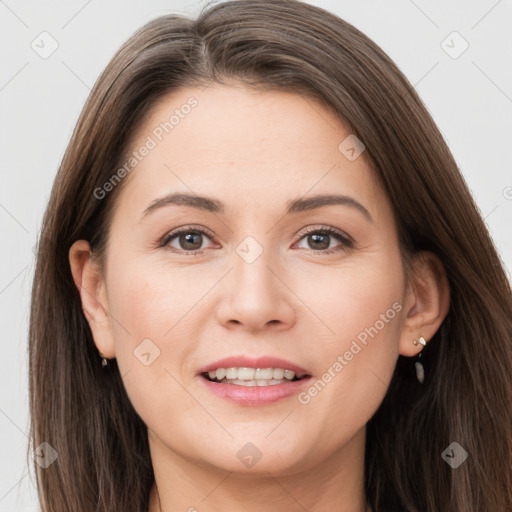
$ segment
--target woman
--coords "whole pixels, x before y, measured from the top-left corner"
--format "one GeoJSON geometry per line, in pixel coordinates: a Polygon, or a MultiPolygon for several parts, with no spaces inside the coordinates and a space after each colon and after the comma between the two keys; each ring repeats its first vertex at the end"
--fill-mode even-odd
{"type": "Polygon", "coordinates": [[[297,1],[257,0],[220,3],[203,11],[196,21],[175,15],[159,17],[139,30],[115,55],[91,92],[58,172],[42,228],[32,299],[30,327],[30,399],[33,443],[43,459],[35,465],[43,512],[222,510],[479,512],[512,510],[512,345],[512,297],[500,259],[450,151],[414,89],[384,52],[354,27],[324,10],[297,1]]]}

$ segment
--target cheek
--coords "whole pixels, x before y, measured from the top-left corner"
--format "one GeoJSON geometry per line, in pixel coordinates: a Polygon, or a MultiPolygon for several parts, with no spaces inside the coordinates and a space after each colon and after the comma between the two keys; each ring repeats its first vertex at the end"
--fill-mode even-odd
{"type": "Polygon", "coordinates": [[[398,255],[392,258],[382,258],[378,263],[362,266],[358,272],[352,272],[347,278],[345,291],[342,295],[342,312],[336,326],[342,340],[342,348],[349,352],[346,359],[358,360],[358,364],[351,364],[364,385],[364,390],[387,383],[398,356],[398,346],[403,296],[402,291],[403,278],[401,261],[398,255]]]}
{"type": "Polygon", "coordinates": [[[399,254],[394,254],[384,259],[375,254],[339,269],[335,274],[331,273],[322,280],[322,276],[317,275],[315,280],[317,292],[309,295],[311,309],[323,320],[325,335],[316,340],[312,347],[317,364],[316,380],[303,396],[299,398],[299,402],[315,411],[315,416],[322,416],[325,410],[330,413],[323,416],[324,422],[322,428],[326,435],[340,426],[340,421],[351,423],[353,428],[363,426],[373,415],[386,393],[398,358],[398,345],[401,321],[403,273],[399,254]]]}
{"type": "MultiPolygon", "coordinates": [[[[128,331],[131,344],[137,344],[146,338],[151,338],[159,346],[168,343],[174,328],[194,303],[200,299],[202,293],[201,286],[196,282],[192,287],[184,272],[175,271],[171,272],[162,265],[158,266],[148,258],[133,258],[132,261],[127,261],[111,270],[109,277],[109,303],[112,303],[112,313],[117,321],[119,337],[125,339],[128,331]]],[[[124,345],[120,345],[119,349],[124,350],[124,345]]]]}
{"type": "Polygon", "coordinates": [[[335,346],[340,349],[361,334],[360,338],[363,342],[368,329],[374,332],[375,323],[378,331],[385,335],[399,323],[395,317],[403,299],[403,271],[399,252],[381,253],[376,251],[348,259],[336,268],[326,266],[310,267],[301,272],[295,272],[290,275],[293,289],[309,311],[305,311],[299,320],[309,325],[318,324],[318,338],[327,346],[335,346]],[[399,304],[393,308],[394,303],[399,304]]]}
{"type": "Polygon", "coordinates": [[[146,380],[148,385],[155,384],[156,373],[164,372],[163,380],[168,380],[169,376],[164,370],[174,373],[185,369],[181,368],[181,363],[188,360],[188,356],[195,348],[193,332],[185,332],[197,327],[191,324],[194,306],[205,292],[197,287],[190,287],[178,273],[174,273],[171,279],[162,272],[152,272],[150,268],[146,267],[132,271],[130,278],[122,279],[112,299],[115,305],[112,312],[115,317],[113,321],[116,356],[121,370],[125,372],[130,370],[140,376],[142,385],[146,380]]]}
{"type": "Polygon", "coordinates": [[[181,387],[176,383],[182,381],[182,368],[180,362],[187,360],[188,354],[194,350],[193,340],[183,334],[183,329],[187,324],[187,312],[204,292],[195,288],[191,290],[180,273],[174,273],[172,282],[164,272],[147,264],[143,265],[134,260],[129,263],[126,261],[112,269],[109,275],[109,303],[111,310],[116,357],[128,396],[138,413],[147,423],[151,423],[156,411],[179,406],[186,409],[187,404],[181,395],[181,387]]]}

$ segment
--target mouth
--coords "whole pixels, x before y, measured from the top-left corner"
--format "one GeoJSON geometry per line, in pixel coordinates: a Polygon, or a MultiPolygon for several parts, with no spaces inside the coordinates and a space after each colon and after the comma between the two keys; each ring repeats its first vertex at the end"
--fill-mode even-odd
{"type": "Polygon", "coordinates": [[[263,406],[296,394],[302,390],[313,377],[303,368],[285,360],[272,357],[262,357],[254,359],[242,356],[226,358],[204,367],[198,372],[198,376],[204,384],[208,391],[215,395],[238,405],[251,406],[263,406]]]}
{"type": "Polygon", "coordinates": [[[280,367],[256,368],[248,366],[231,367],[221,367],[207,371],[203,371],[198,375],[207,389],[214,395],[239,406],[265,406],[297,394],[306,387],[308,382],[312,379],[311,375],[296,367],[299,373],[289,369],[280,367]]]}
{"type": "Polygon", "coordinates": [[[274,368],[233,367],[223,368],[222,367],[208,372],[204,372],[200,374],[204,379],[214,383],[250,387],[258,387],[279,385],[298,381],[311,376],[306,373],[296,373],[295,371],[278,367],[274,368]]]}

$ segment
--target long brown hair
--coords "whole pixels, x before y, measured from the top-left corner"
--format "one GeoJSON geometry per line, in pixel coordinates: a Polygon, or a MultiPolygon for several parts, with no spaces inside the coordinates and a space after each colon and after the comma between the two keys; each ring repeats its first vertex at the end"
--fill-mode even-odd
{"type": "Polygon", "coordinates": [[[235,79],[249,86],[290,91],[315,100],[332,110],[366,146],[365,155],[387,194],[395,211],[403,254],[410,255],[426,249],[437,254],[445,266],[451,293],[450,313],[424,351],[426,375],[422,386],[415,379],[411,358],[399,357],[388,392],[368,426],[365,459],[365,492],[374,512],[405,510],[419,512],[510,512],[512,505],[512,290],[491,238],[444,139],[414,89],[388,56],[371,40],[347,22],[324,10],[295,0],[241,0],[209,6],[194,20],[178,15],[161,16],[141,28],[120,48],[96,83],[84,107],[58,171],[42,227],[32,295],[29,340],[31,438],[34,448],[47,441],[59,456],[46,470],[35,463],[39,496],[43,512],[140,512],[147,509],[149,492],[154,479],[145,426],[128,399],[115,359],[103,370],[70,271],[67,253],[75,240],[87,239],[98,256],[104,254],[112,211],[123,182],[101,200],[93,192],[109,180],[120,165],[129,140],[152,105],[164,95],[179,87],[198,86],[235,79]],[[454,441],[467,451],[468,459],[455,470],[440,455],[454,441]]]}

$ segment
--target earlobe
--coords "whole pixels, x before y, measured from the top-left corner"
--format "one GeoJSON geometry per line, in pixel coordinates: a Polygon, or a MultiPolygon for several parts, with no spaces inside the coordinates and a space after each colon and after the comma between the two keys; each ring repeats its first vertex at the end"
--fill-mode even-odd
{"type": "Polygon", "coordinates": [[[421,336],[428,341],[434,336],[444,320],[449,310],[450,292],[445,270],[439,258],[433,253],[425,251],[414,255],[411,265],[411,270],[407,287],[399,346],[399,354],[409,357],[414,356],[424,348],[421,344],[415,343],[421,336]]]}
{"type": "Polygon", "coordinates": [[[81,299],[82,309],[91,329],[96,347],[108,358],[115,357],[113,338],[105,282],[98,264],[93,259],[89,243],[84,240],[77,240],[69,250],[69,261],[74,282],[78,290],[81,299]]]}

